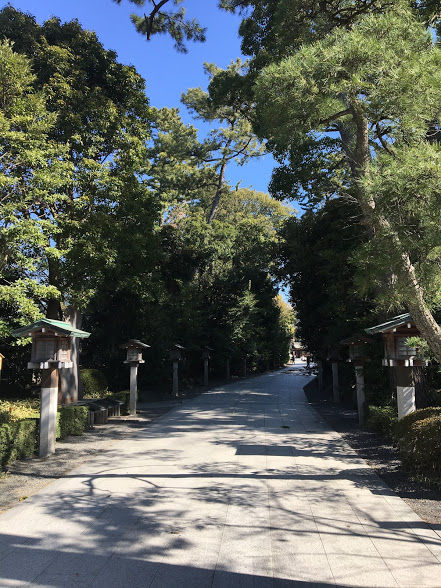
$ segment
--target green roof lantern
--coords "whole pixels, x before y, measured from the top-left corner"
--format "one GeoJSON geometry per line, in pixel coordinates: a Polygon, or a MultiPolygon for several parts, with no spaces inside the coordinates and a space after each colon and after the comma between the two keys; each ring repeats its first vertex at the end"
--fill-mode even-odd
{"type": "Polygon", "coordinates": [[[32,337],[32,345],[31,360],[28,364],[28,369],[71,368],[73,365],[71,359],[71,342],[73,337],[84,338],[88,338],[90,333],[80,330],[65,322],[45,318],[13,331],[12,335],[16,337],[32,337]]]}

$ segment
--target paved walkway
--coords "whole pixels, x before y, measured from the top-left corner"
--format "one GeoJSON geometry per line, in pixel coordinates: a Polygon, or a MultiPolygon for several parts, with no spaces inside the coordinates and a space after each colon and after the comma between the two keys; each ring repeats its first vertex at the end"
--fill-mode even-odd
{"type": "Polygon", "coordinates": [[[120,441],[110,449],[0,516],[0,586],[133,588],[137,587],[246,588],[251,587],[296,588],[336,586],[351,587],[441,586],[441,538],[409,509],[308,405],[301,388],[309,379],[286,370],[217,389],[180,405],[128,440],[120,441]]]}

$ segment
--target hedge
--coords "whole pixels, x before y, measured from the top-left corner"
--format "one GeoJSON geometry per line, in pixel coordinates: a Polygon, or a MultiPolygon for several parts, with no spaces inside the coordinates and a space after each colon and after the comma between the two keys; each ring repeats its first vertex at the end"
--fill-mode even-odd
{"type": "Polygon", "coordinates": [[[391,406],[385,406],[381,407],[369,405],[368,410],[368,414],[366,423],[368,427],[372,428],[388,438],[393,438],[395,426],[398,421],[397,416],[397,410],[391,406]]]}
{"type": "Polygon", "coordinates": [[[81,380],[83,387],[83,394],[84,398],[99,398],[104,396],[107,391],[108,387],[107,379],[104,374],[100,371],[96,369],[84,369],[80,371],[81,380]]]}
{"type": "Polygon", "coordinates": [[[58,408],[57,429],[57,438],[63,439],[70,435],[83,435],[87,428],[87,421],[89,409],[87,406],[71,406],[67,405],[58,408]]]}
{"type": "Polygon", "coordinates": [[[130,392],[128,389],[127,391],[123,391],[114,393],[111,394],[110,397],[124,402],[124,404],[121,408],[121,415],[129,415],[130,413],[130,392]]]}
{"type": "Polygon", "coordinates": [[[416,411],[404,417],[396,427],[395,432],[402,461],[407,468],[416,473],[432,477],[439,477],[441,474],[441,409],[432,407],[416,411]]]}
{"type": "Polygon", "coordinates": [[[39,419],[27,419],[15,422],[0,424],[0,460],[2,466],[10,463],[16,460],[29,458],[33,456],[36,448],[38,427],[39,419]]]}

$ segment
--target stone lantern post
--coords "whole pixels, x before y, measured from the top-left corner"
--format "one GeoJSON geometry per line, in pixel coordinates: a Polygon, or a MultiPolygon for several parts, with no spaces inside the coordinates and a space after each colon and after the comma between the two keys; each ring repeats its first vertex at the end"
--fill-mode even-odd
{"type": "Polygon", "coordinates": [[[73,337],[84,338],[89,337],[89,333],[76,329],[67,323],[50,319],[42,319],[32,324],[13,331],[12,335],[16,337],[32,337],[32,345],[31,360],[28,364],[28,369],[41,369],[40,437],[39,456],[46,457],[55,451],[57,409],[58,393],[58,368],[72,368],[73,366],[70,355],[71,351],[71,341],[73,337]]]}
{"type": "Polygon", "coordinates": [[[119,347],[123,349],[127,349],[127,356],[124,363],[130,365],[130,414],[134,416],[136,413],[137,387],[138,368],[139,364],[145,363],[142,356],[143,349],[151,348],[150,346],[138,340],[132,339],[119,347]]]}
{"type": "Polygon", "coordinates": [[[342,341],[341,344],[349,346],[349,356],[348,361],[353,363],[355,369],[356,383],[357,400],[358,420],[360,425],[363,426],[365,418],[365,404],[364,381],[364,364],[369,361],[366,352],[366,345],[370,344],[374,341],[365,335],[358,333],[342,341]]]}
{"type": "Polygon", "coordinates": [[[226,348],[225,351],[225,355],[226,365],[225,363],[226,371],[226,383],[230,382],[231,377],[230,368],[230,364],[231,358],[233,354],[233,350],[230,348],[226,348]]]}
{"type": "Polygon", "coordinates": [[[213,349],[208,346],[202,346],[202,358],[204,362],[204,387],[208,387],[209,366],[210,354],[213,350],[213,349]]]}
{"type": "Polygon", "coordinates": [[[179,363],[183,358],[183,352],[186,348],[178,344],[175,344],[169,351],[169,356],[173,364],[173,396],[178,398],[179,394],[179,376],[178,371],[179,367],[179,363]]]}

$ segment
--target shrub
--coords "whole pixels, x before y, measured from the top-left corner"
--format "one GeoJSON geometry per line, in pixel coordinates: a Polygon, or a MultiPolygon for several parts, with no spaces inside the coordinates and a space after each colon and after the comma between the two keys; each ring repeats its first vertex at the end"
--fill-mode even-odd
{"type": "Polygon", "coordinates": [[[33,456],[35,451],[37,440],[38,419],[27,419],[16,422],[12,422],[0,424],[0,459],[1,465],[5,465],[19,459],[25,459],[33,456]]]}
{"type": "Polygon", "coordinates": [[[404,465],[414,472],[425,475],[438,477],[441,473],[441,415],[439,412],[420,420],[416,420],[410,423],[409,430],[399,439],[399,448],[401,457],[404,465]]]}
{"type": "Polygon", "coordinates": [[[57,438],[63,439],[70,435],[83,435],[87,428],[87,421],[89,409],[87,406],[63,406],[58,409],[57,438]]]}
{"type": "Polygon", "coordinates": [[[130,413],[130,391],[125,390],[127,391],[123,391],[111,394],[111,397],[124,402],[124,404],[121,408],[121,415],[129,415],[130,413]]]}
{"type": "Polygon", "coordinates": [[[435,407],[427,407],[429,408],[420,409],[413,412],[405,416],[400,420],[396,424],[393,431],[395,439],[399,442],[407,436],[411,431],[412,425],[419,420],[423,420],[429,417],[436,416],[441,416],[441,408],[435,407]]]}
{"type": "Polygon", "coordinates": [[[84,398],[101,398],[106,394],[108,386],[106,378],[104,374],[98,370],[94,369],[84,369],[80,371],[83,388],[84,398]]]}
{"type": "Polygon", "coordinates": [[[381,406],[383,407],[369,405],[368,409],[367,426],[377,431],[388,438],[392,438],[393,436],[394,428],[397,422],[397,412],[394,406],[381,406]]]}

